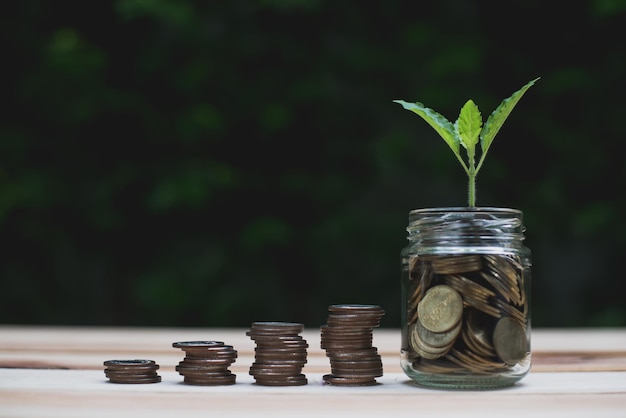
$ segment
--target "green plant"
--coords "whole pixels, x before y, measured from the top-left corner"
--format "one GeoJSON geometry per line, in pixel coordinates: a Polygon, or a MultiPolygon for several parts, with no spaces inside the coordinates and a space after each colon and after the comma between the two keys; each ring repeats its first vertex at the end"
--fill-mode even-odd
{"type": "Polygon", "coordinates": [[[488,150],[501,127],[513,109],[524,94],[539,78],[535,78],[509,97],[503,100],[500,104],[491,114],[483,126],[482,117],[477,105],[470,99],[462,107],[458,118],[454,124],[440,114],[418,102],[412,103],[401,100],[393,100],[401,105],[406,109],[419,115],[442,137],[452,150],[464,169],[468,176],[468,203],[470,207],[474,207],[476,203],[476,177],[484,162],[488,150]],[[480,158],[476,165],[476,145],[480,142],[481,151],[480,158]],[[467,155],[467,163],[463,159],[460,152],[461,145],[465,148],[467,155]]]}

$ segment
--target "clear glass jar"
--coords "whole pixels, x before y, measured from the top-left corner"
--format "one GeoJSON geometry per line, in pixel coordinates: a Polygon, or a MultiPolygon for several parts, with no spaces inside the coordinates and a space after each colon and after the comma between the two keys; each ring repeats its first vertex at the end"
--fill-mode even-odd
{"type": "Polygon", "coordinates": [[[531,259],[530,250],[523,245],[525,227],[522,223],[522,211],[505,208],[478,208],[460,207],[419,209],[410,212],[407,230],[409,243],[402,251],[402,313],[401,366],[406,375],[419,384],[431,387],[463,389],[489,389],[513,385],[528,373],[531,365],[530,334],[530,299],[531,259]]]}

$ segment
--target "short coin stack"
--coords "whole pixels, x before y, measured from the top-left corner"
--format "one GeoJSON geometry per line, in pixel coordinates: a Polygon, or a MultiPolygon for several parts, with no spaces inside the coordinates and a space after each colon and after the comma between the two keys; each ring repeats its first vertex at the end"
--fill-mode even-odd
{"type": "Polygon", "coordinates": [[[108,360],[104,362],[105,369],[104,371],[110,382],[114,383],[129,384],[137,384],[156,383],[161,382],[161,378],[157,373],[159,366],[153,360],[108,360]]]}
{"type": "Polygon", "coordinates": [[[321,327],[321,348],[325,350],[331,365],[331,373],[323,376],[324,381],[332,385],[345,386],[364,386],[377,384],[376,377],[383,376],[383,370],[381,356],[377,353],[377,348],[372,346],[373,336],[373,328],[378,327],[385,312],[380,306],[372,305],[341,304],[343,305],[330,305],[327,323],[321,327]]]}
{"type": "Polygon", "coordinates": [[[298,386],[307,384],[307,379],[302,370],[307,360],[307,351],[308,345],[305,339],[299,335],[304,329],[304,325],[299,323],[283,322],[254,322],[246,334],[256,343],[255,354],[255,360],[251,366],[249,372],[254,378],[257,384],[267,386],[298,386]]]}
{"type": "Polygon", "coordinates": [[[192,385],[212,386],[219,385],[231,385],[236,383],[236,375],[230,372],[227,368],[237,359],[237,351],[230,345],[226,345],[220,341],[190,341],[188,342],[177,342],[173,343],[173,347],[182,349],[185,353],[185,358],[176,366],[176,370],[184,377],[184,383],[192,385]]]}

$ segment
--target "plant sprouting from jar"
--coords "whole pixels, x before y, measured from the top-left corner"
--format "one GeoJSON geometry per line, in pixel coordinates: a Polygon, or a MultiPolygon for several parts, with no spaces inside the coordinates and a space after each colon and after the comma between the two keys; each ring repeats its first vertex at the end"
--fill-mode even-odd
{"type": "Polygon", "coordinates": [[[476,177],[483,164],[488,151],[496,135],[511,112],[524,94],[540,78],[536,78],[525,85],[509,97],[503,100],[500,104],[490,115],[483,126],[482,117],[478,107],[470,98],[460,110],[459,118],[453,123],[440,114],[418,102],[412,103],[401,100],[393,100],[398,104],[422,117],[444,140],[452,150],[468,176],[468,203],[470,207],[476,207],[476,177]],[[460,152],[461,146],[466,149],[467,161],[464,160],[460,152]],[[480,154],[477,165],[476,146],[480,142],[480,154]]]}

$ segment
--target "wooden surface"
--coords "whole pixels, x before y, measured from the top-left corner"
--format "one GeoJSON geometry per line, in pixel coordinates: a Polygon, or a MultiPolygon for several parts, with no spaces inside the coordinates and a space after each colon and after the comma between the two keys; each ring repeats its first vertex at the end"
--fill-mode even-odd
{"type": "Polygon", "coordinates": [[[450,391],[421,388],[413,384],[401,371],[399,364],[399,330],[379,329],[374,330],[374,343],[382,357],[385,374],[376,386],[351,388],[323,385],[322,375],[329,372],[329,363],[324,351],[319,348],[319,330],[307,329],[302,335],[309,342],[308,361],[303,371],[309,380],[309,385],[293,387],[264,387],[256,385],[247,370],[254,359],[254,342],[247,337],[244,329],[168,329],[44,327],[0,326],[0,417],[127,417],[214,416],[218,413],[230,416],[305,417],[312,416],[371,417],[497,417],[626,417],[626,329],[540,329],[532,331],[533,365],[529,375],[514,387],[492,391],[450,391]],[[182,384],[182,377],[173,369],[184,356],[182,351],[171,346],[174,341],[217,340],[233,345],[238,352],[237,361],[228,369],[237,374],[237,384],[231,386],[199,387],[182,384]],[[131,358],[153,359],[160,365],[161,384],[123,385],[108,383],[103,372],[103,360],[131,358]]]}

